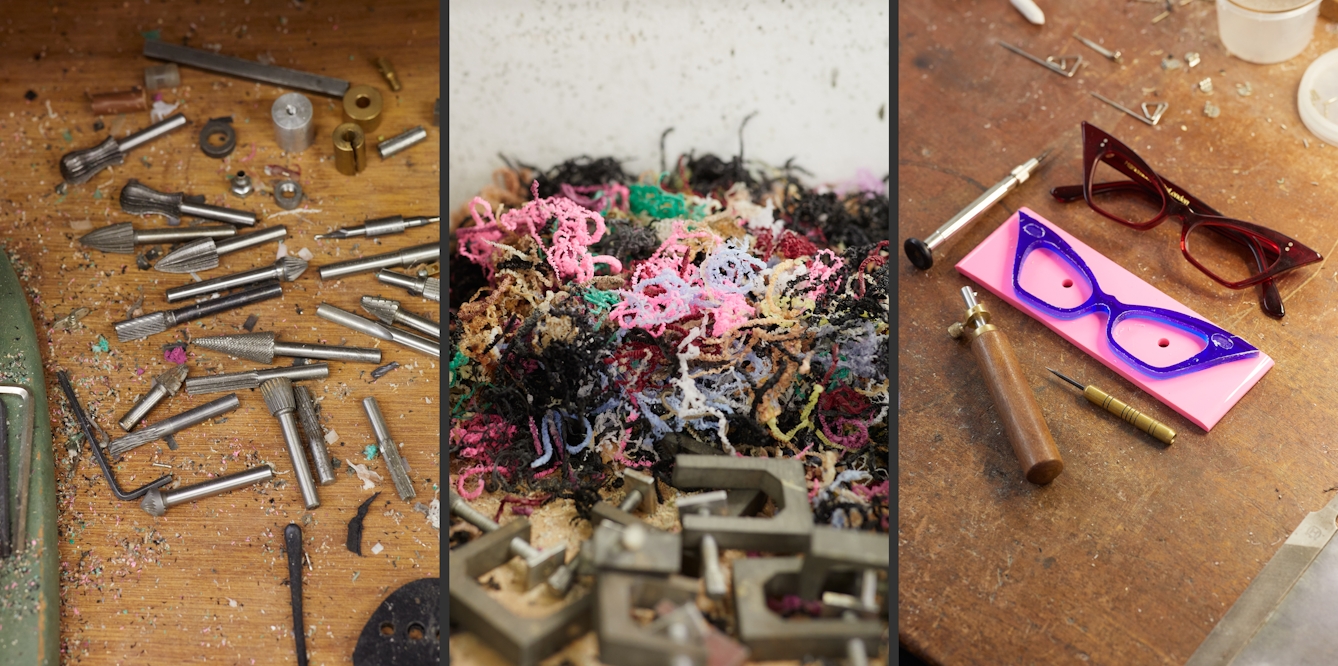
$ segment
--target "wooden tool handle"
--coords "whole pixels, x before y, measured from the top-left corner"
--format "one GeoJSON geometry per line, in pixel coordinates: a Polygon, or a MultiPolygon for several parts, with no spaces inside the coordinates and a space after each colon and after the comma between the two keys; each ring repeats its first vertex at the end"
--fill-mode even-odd
{"type": "Polygon", "coordinates": [[[1002,331],[992,326],[986,326],[970,343],[1004,426],[1005,430],[1028,481],[1040,485],[1048,484],[1063,471],[1063,462],[1030,386],[1027,382],[1010,344],[1002,331]]]}
{"type": "Polygon", "coordinates": [[[1141,431],[1146,432],[1167,445],[1173,445],[1176,433],[1168,427],[1093,386],[1087,386],[1084,391],[1084,395],[1088,400],[1136,427],[1141,431]]]}

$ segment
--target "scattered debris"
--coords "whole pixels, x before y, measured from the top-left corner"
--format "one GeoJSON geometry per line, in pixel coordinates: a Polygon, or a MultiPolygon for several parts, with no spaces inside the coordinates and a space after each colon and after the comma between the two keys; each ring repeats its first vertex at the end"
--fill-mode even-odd
{"type": "Polygon", "coordinates": [[[350,468],[364,484],[362,490],[369,490],[375,488],[375,484],[372,480],[379,481],[383,481],[382,477],[377,473],[368,469],[365,465],[349,462],[350,468]]]}
{"type": "Polygon", "coordinates": [[[29,101],[33,101],[37,98],[37,94],[34,90],[29,90],[24,94],[24,98],[29,101]]]}
{"type": "Polygon", "coordinates": [[[250,314],[243,325],[244,329],[249,332],[253,331],[258,322],[258,316],[250,314]]]}
{"type": "Polygon", "coordinates": [[[364,449],[364,454],[367,460],[374,460],[377,456],[379,449],[376,444],[368,444],[364,449]]]}
{"type": "Polygon", "coordinates": [[[348,532],[346,542],[346,547],[350,551],[362,557],[361,546],[364,520],[373,501],[379,496],[380,492],[376,492],[359,505],[355,516],[348,522],[348,532]]]}
{"type": "Polygon", "coordinates": [[[1252,95],[1252,87],[1250,83],[1246,82],[1247,83],[1236,84],[1236,90],[1239,95],[1245,97],[1252,95]]]}
{"type": "Polygon", "coordinates": [[[1205,93],[1211,93],[1213,90],[1212,82],[1211,78],[1205,78],[1198,83],[1198,86],[1201,91],[1205,93]]]}
{"type": "Polygon", "coordinates": [[[1219,107],[1210,101],[1205,103],[1203,111],[1204,115],[1210,118],[1218,118],[1221,112],[1219,107]]]}
{"type": "Polygon", "coordinates": [[[400,367],[400,365],[397,361],[393,361],[371,371],[372,382],[378,380],[390,372],[400,367]]]}
{"type": "Polygon", "coordinates": [[[371,550],[374,555],[377,555],[384,550],[384,548],[381,543],[377,542],[372,548],[371,550]]]}
{"type": "Polygon", "coordinates": [[[1200,64],[1201,60],[1200,54],[1196,52],[1190,52],[1185,55],[1185,60],[1189,68],[1193,68],[1200,64]]]}

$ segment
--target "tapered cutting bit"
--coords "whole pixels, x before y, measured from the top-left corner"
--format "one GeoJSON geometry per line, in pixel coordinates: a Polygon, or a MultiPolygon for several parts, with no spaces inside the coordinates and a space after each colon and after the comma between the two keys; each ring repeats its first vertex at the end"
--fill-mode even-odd
{"type": "Polygon", "coordinates": [[[401,304],[397,301],[377,296],[364,295],[361,299],[361,307],[385,324],[392,324],[399,323],[440,340],[440,325],[428,319],[409,312],[401,308],[401,304]]]}
{"type": "Polygon", "coordinates": [[[167,302],[174,302],[274,279],[284,282],[293,282],[305,272],[308,262],[297,257],[288,256],[277,260],[273,265],[261,268],[170,288],[166,292],[167,302]]]}
{"type": "Polygon", "coordinates": [[[440,302],[440,278],[425,277],[419,278],[383,269],[378,272],[377,277],[378,281],[384,284],[400,287],[415,295],[420,295],[431,301],[440,302]]]}
{"type": "Polygon", "coordinates": [[[268,410],[279,421],[283,438],[291,460],[305,508],[309,510],[319,507],[320,503],[317,496],[315,484],[303,450],[295,413],[296,409],[291,380],[286,377],[275,377],[262,382],[259,387],[268,410]]]}
{"type": "Polygon", "coordinates": [[[271,281],[249,289],[174,310],[153,313],[116,323],[114,327],[119,342],[133,341],[166,331],[170,327],[196,319],[266,300],[282,296],[282,288],[279,282],[271,281]]]}
{"type": "Polygon", "coordinates": [[[217,241],[213,239],[201,239],[182,246],[170,252],[159,260],[153,268],[158,271],[172,273],[190,273],[216,268],[219,264],[219,256],[261,244],[281,240],[287,237],[286,226],[275,226],[217,241]]]}
{"type": "Polygon", "coordinates": [[[329,372],[328,365],[323,363],[312,363],[296,366],[289,366],[259,370],[253,370],[209,376],[188,377],[184,385],[187,393],[192,396],[210,393],[258,388],[263,381],[283,376],[291,381],[328,378],[329,372]]]}
{"type": "Polygon", "coordinates": [[[190,216],[219,221],[242,226],[254,226],[258,220],[254,213],[187,201],[183,193],[168,193],[157,191],[131,178],[120,192],[120,205],[125,212],[133,214],[156,214],[165,216],[172,220],[178,220],[185,216],[190,216]]]}
{"type": "Polygon", "coordinates": [[[108,452],[114,458],[142,445],[167,437],[187,428],[237,409],[240,404],[235,393],[214,400],[158,422],[146,426],[138,430],[111,441],[107,446],[108,452]]]}
{"type": "Polygon", "coordinates": [[[328,485],[334,483],[336,478],[325,440],[325,433],[319,422],[314,399],[306,386],[297,385],[293,389],[299,422],[306,439],[316,476],[320,485],[328,485]]]}
{"type": "Polygon", "coordinates": [[[237,235],[237,228],[232,226],[207,226],[143,229],[135,230],[130,222],[125,222],[112,225],[95,230],[81,237],[78,241],[86,247],[108,253],[133,254],[135,245],[142,245],[188,241],[204,238],[221,239],[237,235]]]}
{"type": "Polygon", "coordinates": [[[441,357],[439,343],[415,334],[402,331],[370,320],[327,304],[321,304],[317,309],[317,316],[379,339],[396,343],[437,358],[441,357]]]}
{"type": "Polygon", "coordinates": [[[260,363],[271,364],[275,356],[380,364],[382,354],[379,349],[285,342],[277,341],[275,332],[256,332],[245,334],[202,337],[192,339],[191,343],[198,346],[260,363]]]}
{"type": "Polygon", "coordinates": [[[169,508],[184,503],[213,496],[272,479],[274,475],[273,468],[268,465],[260,466],[232,474],[211,479],[200,483],[165,491],[155,488],[149,491],[141,501],[141,508],[151,515],[158,517],[163,516],[169,508]]]}
{"type": "Polygon", "coordinates": [[[370,237],[392,234],[401,233],[408,229],[436,223],[440,220],[439,216],[420,216],[405,218],[399,215],[365,221],[363,226],[339,228],[327,234],[317,235],[314,239],[342,239],[361,236],[370,237]]]}
{"type": "Polygon", "coordinates": [[[110,166],[122,164],[126,153],[134,148],[166,134],[185,125],[187,121],[183,114],[177,113],[140,131],[118,140],[113,137],[109,137],[95,147],[70,152],[60,158],[60,171],[66,183],[74,185],[86,182],[99,172],[110,166]]]}
{"type": "Polygon", "coordinates": [[[349,275],[392,266],[408,267],[416,264],[438,260],[440,256],[440,246],[438,241],[410,247],[405,249],[331,264],[320,268],[318,272],[321,280],[328,280],[349,275]]]}
{"type": "Polygon", "coordinates": [[[387,469],[398,494],[402,500],[407,501],[415,497],[416,493],[409,475],[408,467],[401,455],[396,444],[389,433],[387,424],[374,397],[368,397],[363,400],[364,408],[372,424],[375,436],[386,463],[387,469]]]}
{"type": "Polygon", "coordinates": [[[149,391],[132,406],[128,413],[121,418],[118,423],[123,430],[130,432],[160,401],[169,396],[175,396],[180,389],[187,375],[188,367],[183,364],[169,369],[154,378],[149,391]]]}

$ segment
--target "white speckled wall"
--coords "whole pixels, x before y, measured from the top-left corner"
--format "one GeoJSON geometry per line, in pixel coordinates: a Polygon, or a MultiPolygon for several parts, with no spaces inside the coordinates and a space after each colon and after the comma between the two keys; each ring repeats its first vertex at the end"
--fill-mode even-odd
{"type": "Polygon", "coordinates": [[[621,156],[630,172],[659,167],[659,136],[669,126],[676,128],[665,143],[669,159],[690,148],[727,157],[738,153],[737,129],[744,116],[757,110],[745,133],[745,156],[779,164],[791,157],[825,183],[848,179],[862,166],[881,176],[890,170],[890,6],[886,0],[576,0],[449,0],[448,63],[449,89],[449,201],[452,210],[473,196],[502,164],[498,152],[544,168],[579,154],[621,156]]]}

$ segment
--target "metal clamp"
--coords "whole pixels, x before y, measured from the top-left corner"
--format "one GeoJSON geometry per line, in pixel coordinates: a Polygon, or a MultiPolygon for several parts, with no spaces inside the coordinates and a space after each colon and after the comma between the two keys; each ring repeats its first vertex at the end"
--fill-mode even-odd
{"type": "Polygon", "coordinates": [[[829,574],[835,571],[857,571],[865,569],[875,569],[888,570],[889,562],[889,534],[819,526],[815,526],[809,551],[805,556],[799,578],[799,597],[808,600],[818,599],[821,595],[829,574]]]}
{"type": "Polygon", "coordinates": [[[596,570],[665,575],[678,573],[681,568],[681,535],[652,528],[640,521],[625,525],[602,521],[594,530],[590,544],[592,563],[596,570]]]}
{"type": "Polygon", "coordinates": [[[703,642],[683,644],[668,636],[651,633],[637,624],[632,615],[633,608],[651,606],[663,600],[678,604],[692,603],[696,599],[697,585],[695,580],[677,576],[664,579],[616,573],[604,573],[599,576],[597,583],[597,629],[599,640],[599,661],[614,666],[680,666],[687,664],[702,666],[707,663],[707,650],[703,642]]]}
{"type": "Polygon", "coordinates": [[[749,558],[736,560],[733,565],[733,578],[739,639],[751,649],[753,659],[762,660],[786,659],[801,654],[836,657],[846,656],[851,639],[856,639],[867,645],[877,645],[881,640],[884,629],[883,624],[877,620],[811,618],[804,621],[789,622],[774,613],[767,607],[767,595],[793,593],[804,562],[798,557],[776,557],[772,558],[749,558]]]}
{"type": "Polygon", "coordinates": [[[684,548],[697,548],[705,535],[712,535],[720,547],[777,553],[796,553],[808,551],[813,529],[812,512],[808,500],[802,463],[794,459],[740,458],[720,456],[681,454],[676,457],[673,485],[681,489],[760,489],[776,504],[777,512],[769,518],[711,515],[682,515],[684,548]]]}

